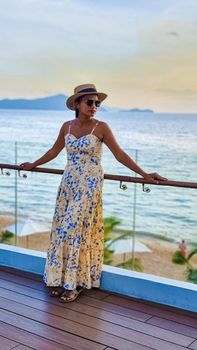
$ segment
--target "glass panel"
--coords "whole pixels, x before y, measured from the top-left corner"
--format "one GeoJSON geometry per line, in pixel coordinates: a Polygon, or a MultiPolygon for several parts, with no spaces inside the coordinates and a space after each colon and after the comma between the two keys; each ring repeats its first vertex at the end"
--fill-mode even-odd
{"type": "MultiPolygon", "coordinates": [[[[8,169],[2,169],[0,177],[0,242],[4,244],[15,244],[15,239],[13,233],[9,230],[11,225],[15,224],[15,213],[16,215],[15,198],[16,193],[15,190],[15,184],[16,178],[14,172],[8,169]]],[[[15,151],[16,147],[15,143],[10,141],[0,140],[0,163],[6,163],[15,164],[15,155],[16,157],[15,151]]]]}
{"type": "MultiPolygon", "coordinates": [[[[118,189],[114,187],[112,192],[114,215],[117,219],[122,217],[121,209],[118,208],[126,207],[124,221],[116,227],[117,233],[115,239],[123,232],[122,229],[130,233],[131,241],[119,241],[119,246],[112,245],[111,248],[115,247],[115,252],[113,258],[113,265],[132,269],[135,265],[135,270],[170,278],[180,280],[186,281],[188,277],[197,283],[197,254],[193,255],[191,259],[187,259],[189,254],[197,248],[196,230],[197,224],[196,216],[197,204],[197,200],[195,189],[145,185],[145,187],[151,189],[151,193],[146,193],[142,191],[142,187],[139,183],[137,186],[137,194],[136,215],[132,222],[132,216],[135,209],[134,200],[134,194],[128,190],[124,199],[118,198],[118,189]],[[185,259],[180,256],[184,254],[184,244],[178,245],[183,239],[187,247],[185,259]],[[176,260],[180,264],[176,264],[172,261],[173,255],[176,260]],[[135,222],[135,239],[132,230],[135,222]],[[133,240],[135,242],[134,255],[133,252],[133,240]],[[175,256],[176,250],[180,251],[175,256]],[[131,261],[135,257],[135,261],[131,261]]],[[[172,155],[171,152],[162,153],[153,149],[152,152],[148,151],[138,151],[138,157],[140,166],[150,172],[156,171],[162,175],[167,177],[171,180],[193,181],[197,176],[196,161],[195,153],[183,159],[181,152],[172,155]]],[[[116,169],[115,173],[123,174],[116,169]]]]}
{"type": "MultiPolygon", "coordinates": [[[[43,173],[33,172],[21,171],[21,176],[18,180],[18,221],[19,225],[18,236],[18,244],[19,246],[41,251],[46,251],[49,245],[49,239],[52,221],[55,205],[56,196],[59,184],[61,179],[61,175],[43,173]],[[26,174],[27,178],[22,177],[26,174]]],[[[30,142],[22,143],[22,142],[18,144],[18,164],[27,161],[31,162],[40,157],[46,152],[48,151],[49,147],[47,143],[34,143],[30,142]]],[[[65,158],[66,158],[64,150],[56,159],[43,165],[42,167],[63,169],[66,163],[65,158]]]]}

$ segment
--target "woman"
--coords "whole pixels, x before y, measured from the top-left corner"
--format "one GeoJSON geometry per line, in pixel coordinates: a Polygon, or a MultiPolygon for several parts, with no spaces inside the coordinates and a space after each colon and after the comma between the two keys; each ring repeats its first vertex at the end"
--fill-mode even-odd
{"type": "Polygon", "coordinates": [[[137,165],[120,147],[107,123],[95,119],[96,112],[101,103],[107,96],[105,93],[97,92],[95,85],[91,84],[86,84],[78,86],[74,90],[74,94],[68,98],[67,103],[68,108],[75,111],[76,118],[63,124],[60,130],[59,136],[51,149],[39,159],[32,163],[22,163],[23,170],[30,170],[55,158],[66,145],[67,152],[67,164],[58,190],[55,209],[52,226],[50,245],[47,254],[44,276],[44,282],[50,287],[50,295],[59,297],[59,302],[67,302],[74,301],[84,288],[99,287],[102,270],[103,257],[104,251],[104,232],[102,214],[102,190],[104,173],[101,164],[102,145],[105,143],[118,161],[136,173],[140,174],[144,179],[153,181],[157,183],[166,179],[155,173],[148,174],[137,165]]]}

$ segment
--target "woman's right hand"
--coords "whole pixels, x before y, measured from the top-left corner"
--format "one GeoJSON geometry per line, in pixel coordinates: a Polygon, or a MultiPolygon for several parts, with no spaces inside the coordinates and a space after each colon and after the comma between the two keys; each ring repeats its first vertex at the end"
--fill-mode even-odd
{"type": "Polygon", "coordinates": [[[21,170],[30,170],[34,168],[35,168],[35,164],[34,163],[26,162],[25,163],[21,163],[20,165],[23,169],[21,170]]]}

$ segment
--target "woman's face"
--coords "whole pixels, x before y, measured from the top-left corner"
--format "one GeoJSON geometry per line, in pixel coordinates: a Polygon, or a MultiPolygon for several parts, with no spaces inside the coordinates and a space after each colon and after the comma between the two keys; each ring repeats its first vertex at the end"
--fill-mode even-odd
{"type": "Polygon", "coordinates": [[[87,95],[83,96],[82,100],[75,106],[79,109],[79,113],[92,117],[96,114],[98,107],[99,103],[98,96],[94,94],[90,95],[87,95]]]}

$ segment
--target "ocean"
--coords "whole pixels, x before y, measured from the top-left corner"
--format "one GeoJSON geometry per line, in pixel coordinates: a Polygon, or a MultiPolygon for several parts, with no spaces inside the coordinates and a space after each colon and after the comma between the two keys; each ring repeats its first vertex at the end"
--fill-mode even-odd
{"type": "MultiPolygon", "coordinates": [[[[129,155],[147,172],[157,172],[161,175],[171,180],[197,182],[197,115],[187,114],[177,114],[120,112],[111,110],[104,112],[98,112],[96,118],[107,122],[111,128],[120,146],[129,155]]],[[[121,220],[120,227],[129,230],[133,228],[133,216],[135,210],[135,226],[136,232],[141,232],[155,236],[159,235],[166,239],[177,242],[183,239],[190,243],[196,243],[197,221],[196,217],[197,207],[197,197],[195,189],[191,189],[156,186],[147,186],[152,190],[148,193],[143,192],[141,184],[137,184],[136,203],[134,203],[134,184],[127,184],[128,189],[125,191],[120,188],[119,182],[104,180],[103,211],[104,217],[113,216],[121,220]]],[[[14,164],[16,159],[17,164],[27,161],[31,162],[42,156],[53,144],[57,136],[62,123],[73,118],[73,112],[63,111],[13,110],[0,110],[0,162],[14,164]]],[[[61,176],[56,175],[33,173],[27,172],[27,178],[17,177],[17,198],[18,218],[29,218],[47,223],[50,227],[54,209],[56,195],[61,176]]],[[[11,176],[0,175],[0,215],[15,215],[15,171],[11,171],[11,176]]],[[[134,176],[133,172],[118,162],[108,148],[104,145],[102,163],[105,173],[134,176]]],[[[41,166],[64,169],[66,164],[66,150],[63,150],[55,160],[41,166]]]]}

